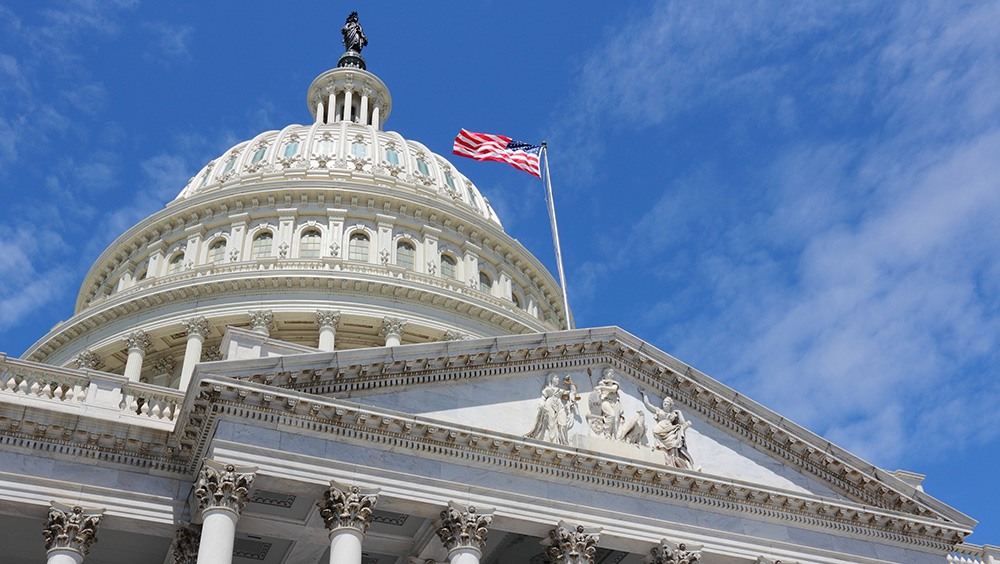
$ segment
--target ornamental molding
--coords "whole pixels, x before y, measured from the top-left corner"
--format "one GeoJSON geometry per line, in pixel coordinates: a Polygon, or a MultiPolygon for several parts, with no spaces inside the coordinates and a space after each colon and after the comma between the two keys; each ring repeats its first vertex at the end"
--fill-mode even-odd
{"type": "Polygon", "coordinates": [[[324,329],[329,329],[336,330],[342,316],[340,311],[334,310],[317,310],[316,313],[317,324],[321,330],[324,329]]]}
{"type": "Polygon", "coordinates": [[[693,564],[700,563],[701,559],[703,546],[699,545],[680,542],[674,542],[667,539],[662,539],[659,545],[650,550],[650,555],[643,560],[643,564],[693,564]]]}
{"type": "Polygon", "coordinates": [[[199,316],[184,320],[181,322],[188,337],[195,336],[206,337],[211,326],[204,316],[199,316]]]}
{"type": "Polygon", "coordinates": [[[76,356],[74,360],[77,368],[83,370],[81,369],[99,370],[103,364],[103,360],[101,356],[92,351],[87,349],[76,356]]]}
{"type": "Polygon", "coordinates": [[[437,535],[446,549],[450,552],[457,549],[470,548],[481,551],[485,548],[488,534],[488,530],[492,522],[494,509],[490,508],[480,508],[470,505],[463,505],[450,501],[447,509],[441,512],[435,527],[437,535]]]}
{"type": "Polygon", "coordinates": [[[349,528],[364,534],[367,530],[372,520],[373,511],[378,499],[379,488],[362,488],[356,485],[345,485],[332,480],[328,489],[324,491],[323,499],[318,502],[317,506],[326,527],[332,533],[340,529],[349,528]]]}
{"type": "Polygon", "coordinates": [[[138,352],[144,354],[152,345],[152,340],[145,331],[137,330],[129,333],[123,337],[126,347],[128,353],[138,352]]]}
{"type": "Polygon", "coordinates": [[[384,338],[392,337],[401,338],[408,321],[404,319],[388,317],[382,319],[382,326],[378,334],[384,338]]]}
{"type": "Polygon", "coordinates": [[[561,520],[557,527],[550,531],[547,539],[543,539],[540,543],[545,549],[546,555],[550,557],[553,564],[593,564],[596,551],[596,545],[600,538],[601,529],[597,527],[586,527],[582,525],[572,525],[561,520]]]}
{"type": "Polygon", "coordinates": [[[215,509],[224,509],[235,513],[239,515],[245,506],[249,490],[252,485],[257,470],[255,467],[241,466],[205,459],[195,487],[195,495],[199,502],[199,510],[203,512],[215,509]]]}
{"type": "Polygon", "coordinates": [[[79,506],[72,506],[52,501],[42,533],[45,539],[45,546],[47,551],[60,549],[74,551],[83,556],[87,555],[91,547],[97,540],[97,532],[103,516],[105,509],[87,508],[79,506]]]}
{"type": "Polygon", "coordinates": [[[201,532],[192,525],[183,522],[181,527],[176,530],[171,547],[171,552],[174,558],[174,564],[197,564],[197,560],[200,543],[201,532]]]}

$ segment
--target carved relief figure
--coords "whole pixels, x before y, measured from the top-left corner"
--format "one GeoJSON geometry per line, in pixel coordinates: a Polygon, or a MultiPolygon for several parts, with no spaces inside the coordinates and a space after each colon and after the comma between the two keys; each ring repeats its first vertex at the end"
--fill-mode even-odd
{"type": "Polygon", "coordinates": [[[568,431],[573,425],[578,409],[576,401],[580,399],[576,392],[576,387],[568,375],[560,382],[558,374],[553,373],[548,376],[547,383],[543,389],[534,427],[525,437],[548,441],[564,445],[569,445],[568,431]]]}
{"type": "Polygon", "coordinates": [[[669,466],[685,469],[695,469],[692,457],[688,451],[686,441],[686,430],[691,426],[690,422],[685,420],[680,411],[673,409],[673,400],[668,396],[664,397],[661,408],[654,405],[649,401],[645,391],[640,390],[645,407],[653,414],[656,423],[653,428],[653,435],[657,442],[656,449],[664,451],[665,463],[669,466]]]}
{"type": "Polygon", "coordinates": [[[587,419],[594,433],[609,439],[620,439],[619,430],[624,420],[620,398],[620,384],[615,380],[616,374],[612,368],[605,368],[602,378],[594,387],[588,398],[589,414],[587,419]]]}
{"type": "Polygon", "coordinates": [[[355,51],[360,53],[367,44],[367,39],[359,22],[358,13],[355,11],[350,13],[342,30],[343,42],[347,51],[355,51]]]}

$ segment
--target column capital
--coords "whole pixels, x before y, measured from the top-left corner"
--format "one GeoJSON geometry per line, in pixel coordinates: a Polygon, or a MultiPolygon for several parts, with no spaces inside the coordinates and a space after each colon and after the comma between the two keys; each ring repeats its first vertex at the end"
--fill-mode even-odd
{"type": "Polygon", "coordinates": [[[269,336],[270,330],[274,327],[273,314],[272,310],[256,310],[247,312],[250,320],[251,327],[251,331],[264,334],[269,336]]]}
{"type": "Polygon", "coordinates": [[[545,549],[546,554],[552,559],[553,564],[593,564],[596,551],[596,545],[599,540],[601,528],[595,527],[586,527],[582,525],[572,525],[561,520],[557,527],[549,532],[549,536],[540,543],[545,549]]]}
{"type": "Polygon", "coordinates": [[[198,316],[181,321],[183,326],[184,326],[187,336],[196,336],[205,337],[210,327],[208,321],[202,316],[198,316]]]}
{"type": "Polygon", "coordinates": [[[171,548],[174,559],[174,564],[196,564],[198,555],[201,533],[191,525],[184,523],[175,533],[171,548]]]}
{"type": "Polygon", "coordinates": [[[317,323],[320,329],[328,328],[335,330],[341,318],[341,312],[334,310],[317,310],[316,313],[317,323]]]}
{"type": "Polygon", "coordinates": [[[676,543],[666,539],[662,539],[659,545],[650,550],[650,555],[643,560],[643,564],[695,564],[700,562],[701,556],[702,545],[698,545],[682,543],[676,543]]]}
{"type": "Polygon", "coordinates": [[[78,369],[85,369],[98,370],[103,364],[103,359],[97,354],[91,350],[87,349],[77,355],[74,360],[78,369]]]}
{"type": "Polygon", "coordinates": [[[46,551],[59,550],[68,550],[77,552],[82,556],[86,556],[92,546],[97,540],[97,532],[105,509],[87,508],[63,504],[55,501],[51,501],[46,522],[42,533],[45,538],[46,551]]]}
{"type": "Polygon", "coordinates": [[[364,488],[354,485],[344,485],[332,480],[330,486],[324,493],[324,498],[317,505],[326,527],[332,532],[342,528],[351,528],[363,534],[366,532],[371,520],[373,509],[377,501],[379,488],[364,488]]]}
{"type": "Polygon", "coordinates": [[[144,354],[152,345],[152,340],[145,331],[139,330],[135,330],[128,334],[123,339],[126,345],[128,353],[137,352],[144,354]]]}
{"type": "Polygon", "coordinates": [[[492,522],[494,508],[477,508],[471,505],[465,506],[452,501],[449,504],[448,508],[441,512],[436,532],[442,543],[449,552],[460,548],[472,548],[480,551],[486,546],[488,529],[492,522]]]}
{"type": "Polygon", "coordinates": [[[382,323],[382,327],[380,330],[380,336],[387,338],[391,336],[401,339],[404,329],[407,324],[406,320],[397,318],[385,317],[382,323]]]}
{"type": "Polygon", "coordinates": [[[447,341],[468,340],[469,336],[466,334],[461,332],[450,330],[448,330],[443,333],[442,337],[442,341],[447,341]]]}
{"type": "Polygon", "coordinates": [[[249,490],[253,482],[257,468],[234,465],[206,459],[203,464],[195,490],[195,494],[199,501],[199,509],[203,511],[216,508],[227,509],[239,515],[244,508],[249,490]]]}

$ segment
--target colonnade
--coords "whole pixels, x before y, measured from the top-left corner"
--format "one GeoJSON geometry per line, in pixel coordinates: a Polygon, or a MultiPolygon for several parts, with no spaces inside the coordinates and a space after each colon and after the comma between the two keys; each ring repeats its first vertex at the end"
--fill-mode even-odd
{"type": "MultiPolygon", "coordinates": [[[[180,321],[186,337],[184,355],[177,387],[183,391],[187,388],[196,365],[203,360],[204,344],[212,326],[204,316],[196,316],[180,321]]],[[[139,381],[147,354],[154,349],[153,340],[144,330],[133,330],[122,339],[127,353],[124,375],[131,381],[139,381]]],[[[315,314],[318,331],[318,349],[327,353],[336,350],[336,339],[337,327],[341,319],[341,312],[334,310],[317,310],[315,314]]],[[[399,346],[408,320],[385,316],[382,320],[379,335],[383,337],[385,346],[399,346]]],[[[246,313],[251,331],[268,336],[275,326],[274,315],[271,310],[254,310],[246,313]]],[[[84,350],[74,359],[76,368],[98,370],[104,364],[101,356],[90,350],[84,350]]],[[[448,330],[444,335],[444,340],[459,340],[467,337],[463,334],[448,330]]]]}

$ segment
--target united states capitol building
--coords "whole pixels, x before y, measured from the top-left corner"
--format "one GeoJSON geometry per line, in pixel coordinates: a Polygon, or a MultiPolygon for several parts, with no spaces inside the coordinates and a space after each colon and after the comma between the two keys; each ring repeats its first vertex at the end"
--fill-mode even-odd
{"type": "Polygon", "coordinates": [[[344,28],[346,51],[335,68],[317,76],[306,92],[310,123],[265,132],[228,150],[202,168],[167,206],[122,234],[99,257],[83,281],[72,316],[43,336],[20,358],[0,357],[0,562],[206,564],[537,564],[1000,563],[1000,548],[963,544],[977,522],[922,491],[921,475],[875,467],[616,326],[567,330],[561,288],[537,258],[511,237],[476,186],[445,158],[385,127],[393,107],[389,91],[360,55],[367,40],[354,18],[344,28]]]}

